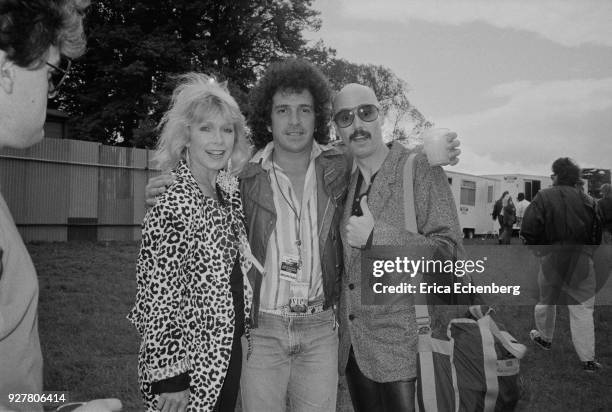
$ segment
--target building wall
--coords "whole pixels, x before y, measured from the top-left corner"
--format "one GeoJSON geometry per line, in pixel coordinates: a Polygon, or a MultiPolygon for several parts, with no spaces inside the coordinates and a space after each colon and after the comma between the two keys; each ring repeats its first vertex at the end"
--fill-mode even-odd
{"type": "Polygon", "coordinates": [[[95,240],[140,240],[140,228],[144,214],[144,188],[149,178],[159,173],[147,167],[150,151],[140,149],[106,146],[98,143],[63,139],[45,139],[39,144],[25,150],[5,149],[0,151],[0,188],[25,241],[59,241],[84,239],[95,240]]]}

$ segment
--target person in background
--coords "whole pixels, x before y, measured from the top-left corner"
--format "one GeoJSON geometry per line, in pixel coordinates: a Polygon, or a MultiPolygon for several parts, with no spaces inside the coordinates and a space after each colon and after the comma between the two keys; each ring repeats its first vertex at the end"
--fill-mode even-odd
{"type": "Polygon", "coordinates": [[[521,232],[526,244],[531,246],[540,260],[540,270],[538,276],[540,295],[534,313],[536,329],[531,330],[530,337],[537,346],[545,350],[551,349],[555,325],[557,304],[568,304],[571,334],[574,347],[585,371],[592,372],[599,370],[603,366],[595,360],[595,334],[593,317],[596,285],[593,263],[593,253],[599,241],[594,234],[596,214],[594,201],[575,187],[580,175],[580,169],[571,159],[564,157],[554,161],[552,165],[553,186],[538,192],[525,212],[521,228],[521,232]]]}
{"type": "Polygon", "coordinates": [[[253,291],[245,278],[250,266],[244,217],[237,179],[225,170],[231,157],[243,159],[249,148],[245,137],[244,118],[226,86],[203,74],[189,73],[180,77],[170,105],[159,126],[161,132],[154,161],[161,170],[173,170],[176,180],[145,215],[141,246],[136,273],[138,286],[135,305],[128,317],[141,335],[139,358],[139,380],[147,411],[214,411],[229,412],[234,410],[238,392],[242,361],[241,337],[247,332],[253,291]]]}
{"type": "Polygon", "coordinates": [[[525,199],[525,196],[523,192],[519,193],[517,197],[516,212],[516,219],[517,219],[516,223],[520,229],[522,221],[523,216],[526,209],[529,205],[530,203],[529,201],[525,199]]]}
{"type": "Polygon", "coordinates": [[[501,244],[502,242],[502,233],[504,225],[503,224],[503,205],[504,201],[509,195],[509,191],[504,191],[501,197],[495,202],[494,207],[492,212],[492,216],[493,220],[498,220],[500,227],[498,233],[498,243],[501,244]]]}
{"type": "Polygon", "coordinates": [[[512,200],[511,196],[508,194],[503,197],[502,202],[502,210],[500,216],[500,223],[502,226],[500,237],[500,244],[510,244],[512,236],[514,223],[516,222],[516,209],[512,200]]]}
{"type": "Polygon", "coordinates": [[[600,188],[601,198],[597,202],[597,212],[602,233],[601,245],[595,253],[594,260],[597,282],[597,290],[601,289],[612,275],[612,185],[605,183],[600,188]]]}
{"type": "Polygon", "coordinates": [[[597,203],[597,208],[598,214],[602,227],[602,244],[612,245],[612,185],[608,183],[602,185],[600,189],[601,197],[597,203]]]}
{"type": "MultiPolygon", "coordinates": [[[[71,58],[79,57],[84,51],[86,44],[83,31],[83,15],[89,0],[34,0],[30,1],[0,0],[0,147],[24,149],[38,143],[44,136],[43,129],[46,115],[47,99],[56,95],[68,72],[71,58]]],[[[23,411],[42,411],[42,405],[30,403],[10,403],[8,394],[12,393],[43,394],[42,358],[39,340],[37,313],[39,288],[35,268],[15,225],[5,200],[0,196],[0,410],[23,411]]],[[[121,403],[117,400],[95,400],[78,408],[78,412],[93,411],[120,411],[121,403]]]]}

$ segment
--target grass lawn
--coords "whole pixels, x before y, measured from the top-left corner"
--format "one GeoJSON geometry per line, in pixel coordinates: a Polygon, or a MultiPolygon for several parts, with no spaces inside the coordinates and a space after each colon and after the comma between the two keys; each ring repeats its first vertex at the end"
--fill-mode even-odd
{"type": "MultiPolygon", "coordinates": [[[[137,383],[136,365],[139,337],[125,317],[131,307],[135,293],[135,264],[138,248],[137,243],[107,243],[68,242],[29,244],[28,248],[38,271],[40,283],[39,328],[45,363],[44,378],[45,391],[69,391],[72,400],[84,400],[102,397],[116,397],[122,400],[125,411],[138,411],[142,409],[137,383]]],[[[530,349],[521,364],[522,398],[518,409],[523,411],[612,411],[612,306],[597,306],[595,314],[597,356],[605,369],[595,374],[588,374],[582,371],[571,342],[567,308],[559,308],[556,334],[552,351],[544,352],[533,347],[527,336],[533,325],[533,311],[531,306],[501,307],[495,318],[530,349]]],[[[340,383],[338,411],[352,411],[344,383],[340,383]]],[[[481,244],[488,255],[504,256],[503,247],[489,241],[481,244]]]]}

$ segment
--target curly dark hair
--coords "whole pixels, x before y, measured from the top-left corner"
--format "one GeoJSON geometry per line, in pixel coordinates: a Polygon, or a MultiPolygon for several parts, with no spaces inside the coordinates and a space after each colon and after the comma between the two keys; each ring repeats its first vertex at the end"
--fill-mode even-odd
{"type": "Polygon", "coordinates": [[[580,174],[581,170],[579,166],[571,159],[567,157],[562,157],[554,161],[552,165],[552,170],[557,177],[556,185],[573,186],[580,180],[580,174]]]}
{"type": "Polygon", "coordinates": [[[0,49],[6,52],[8,59],[23,68],[34,68],[42,65],[50,46],[56,46],[63,55],[73,58],[79,57],[85,51],[85,40],[83,32],[83,13],[90,0],[0,0],[0,49]]]}
{"type": "Polygon", "coordinates": [[[265,146],[274,139],[268,128],[271,122],[271,113],[273,96],[279,91],[300,92],[307,90],[313,95],[315,114],[315,124],[314,139],[319,143],[324,144],[329,141],[329,120],[331,113],[331,90],[327,78],[311,63],[302,59],[291,58],[270,64],[263,76],[252,90],[249,97],[249,112],[248,121],[252,134],[251,139],[257,151],[265,146]]]}

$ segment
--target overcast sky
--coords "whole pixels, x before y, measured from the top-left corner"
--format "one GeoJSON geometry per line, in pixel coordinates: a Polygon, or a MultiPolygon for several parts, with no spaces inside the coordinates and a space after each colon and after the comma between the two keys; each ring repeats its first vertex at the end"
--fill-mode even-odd
{"type": "Polygon", "coordinates": [[[338,57],[354,62],[379,64],[388,67],[409,84],[411,102],[430,120],[440,127],[449,127],[459,133],[463,152],[459,165],[448,169],[477,174],[502,173],[550,174],[550,163],[559,156],[571,156],[583,167],[612,168],[612,0],[501,1],[491,0],[418,1],[396,0],[315,0],[314,8],[321,11],[322,30],[307,34],[307,38],[324,40],[327,45],[336,49],[338,57]]]}

